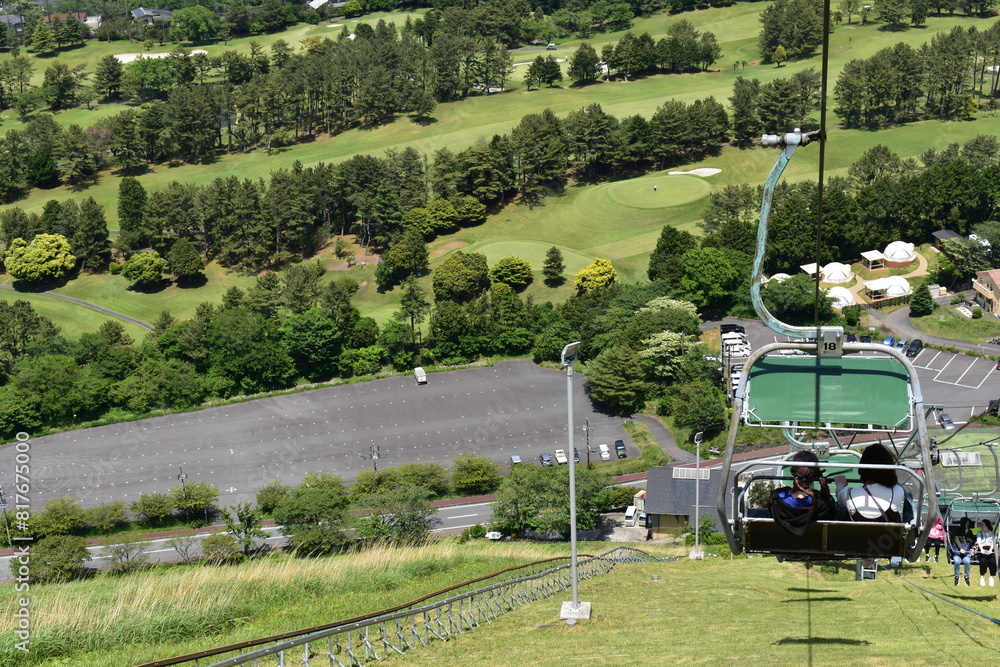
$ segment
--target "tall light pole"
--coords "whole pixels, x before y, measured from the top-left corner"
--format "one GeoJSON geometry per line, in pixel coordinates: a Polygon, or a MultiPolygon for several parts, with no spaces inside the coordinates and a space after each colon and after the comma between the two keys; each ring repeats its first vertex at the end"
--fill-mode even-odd
{"type": "Polygon", "coordinates": [[[572,386],[573,366],[576,360],[581,342],[575,342],[564,346],[561,357],[562,366],[566,368],[568,415],[569,477],[570,511],[571,567],[572,601],[562,603],[561,618],[572,624],[578,619],[586,620],[590,618],[592,605],[588,602],[580,603],[578,592],[577,535],[575,469],[574,443],[573,396],[572,386]]]}
{"type": "Polygon", "coordinates": [[[696,445],[696,492],[695,515],[695,550],[689,555],[693,559],[702,559],[703,555],[700,549],[700,447],[703,437],[703,432],[697,432],[694,437],[694,441],[696,445]]]}

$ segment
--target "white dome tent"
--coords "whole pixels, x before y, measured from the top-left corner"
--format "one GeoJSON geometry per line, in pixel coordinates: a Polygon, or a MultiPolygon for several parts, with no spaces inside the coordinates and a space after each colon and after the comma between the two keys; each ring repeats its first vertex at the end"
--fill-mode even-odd
{"type": "Polygon", "coordinates": [[[779,272],[770,277],[768,282],[772,281],[776,281],[780,284],[791,277],[788,273],[781,273],[779,272]]]}
{"type": "Polygon", "coordinates": [[[831,262],[824,266],[821,272],[823,282],[832,283],[844,283],[849,282],[853,278],[853,274],[849,265],[837,262],[831,262]]]}
{"type": "Polygon", "coordinates": [[[827,295],[831,300],[833,308],[842,309],[846,306],[854,305],[856,303],[854,295],[846,288],[842,286],[834,286],[827,291],[827,295]]]}
{"type": "Polygon", "coordinates": [[[883,254],[887,266],[903,266],[913,261],[916,257],[914,251],[914,244],[901,241],[894,241],[886,246],[883,254]]]}

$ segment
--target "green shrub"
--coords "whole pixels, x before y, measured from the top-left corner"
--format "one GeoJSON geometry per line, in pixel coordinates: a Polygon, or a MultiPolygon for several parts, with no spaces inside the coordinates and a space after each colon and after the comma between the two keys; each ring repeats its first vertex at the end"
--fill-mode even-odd
{"type": "Polygon", "coordinates": [[[469,533],[472,538],[480,539],[485,538],[487,532],[484,526],[478,523],[468,529],[469,533]]]}
{"type": "Polygon", "coordinates": [[[121,265],[117,262],[111,261],[108,266],[109,273],[113,275],[118,275],[121,270],[121,265]]]}
{"type": "Polygon", "coordinates": [[[261,511],[270,514],[287,496],[292,488],[278,480],[273,480],[259,489],[256,494],[256,502],[261,511]]]}
{"type": "Polygon", "coordinates": [[[983,313],[982,309],[978,307],[972,309],[972,319],[979,319],[982,317],[983,313]]]}

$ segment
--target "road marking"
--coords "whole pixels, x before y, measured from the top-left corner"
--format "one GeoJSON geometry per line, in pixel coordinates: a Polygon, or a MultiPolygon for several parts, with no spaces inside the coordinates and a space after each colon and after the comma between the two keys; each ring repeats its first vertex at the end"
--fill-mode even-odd
{"type": "Polygon", "coordinates": [[[479,516],[478,512],[473,514],[460,515],[456,515],[448,517],[448,518],[452,519],[465,518],[477,516],[479,516]]]}

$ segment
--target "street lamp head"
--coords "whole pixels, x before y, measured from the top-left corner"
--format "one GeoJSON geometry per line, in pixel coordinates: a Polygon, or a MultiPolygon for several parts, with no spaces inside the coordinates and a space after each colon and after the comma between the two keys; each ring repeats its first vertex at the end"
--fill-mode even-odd
{"type": "Polygon", "coordinates": [[[701,443],[703,440],[703,432],[697,432],[694,436],[694,442],[696,445],[701,443]]]}
{"type": "Polygon", "coordinates": [[[580,346],[580,342],[578,341],[566,345],[562,351],[561,360],[563,367],[568,366],[575,362],[580,346]]]}

